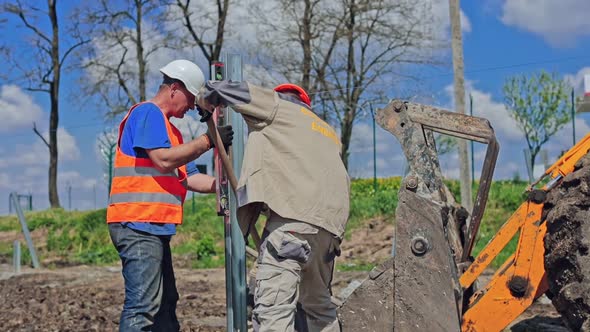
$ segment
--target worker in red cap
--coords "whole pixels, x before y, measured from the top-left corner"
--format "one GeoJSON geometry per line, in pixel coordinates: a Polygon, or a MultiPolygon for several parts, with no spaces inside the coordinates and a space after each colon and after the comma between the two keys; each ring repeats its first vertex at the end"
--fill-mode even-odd
{"type": "Polygon", "coordinates": [[[295,95],[299,98],[301,102],[305,103],[307,106],[311,108],[311,102],[309,97],[306,91],[302,88],[294,84],[286,83],[284,84],[280,84],[273,89],[277,92],[282,93],[290,93],[295,95]]]}
{"type": "Polygon", "coordinates": [[[262,239],[257,266],[253,316],[255,331],[293,331],[298,302],[305,313],[305,323],[309,331],[340,331],[335,305],[331,301],[331,286],[335,257],[340,255],[340,246],[349,214],[349,178],[341,157],[341,143],[335,130],[312,111],[310,98],[304,89],[294,84],[282,84],[273,89],[263,88],[246,82],[208,81],[202,89],[197,104],[203,116],[207,116],[216,106],[225,105],[242,114],[248,126],[249,134],[237,190],[238,208],[237,215],[241,230],[246,238],[263,208],[269,212],[262,239]]]}

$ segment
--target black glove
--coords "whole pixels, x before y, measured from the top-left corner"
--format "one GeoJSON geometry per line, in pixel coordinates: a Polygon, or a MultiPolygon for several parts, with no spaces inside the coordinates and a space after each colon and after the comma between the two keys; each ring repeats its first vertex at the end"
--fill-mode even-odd
{"type": "Polygon", "coordinates": [[[208,121],[211,117],[213,113],[211,112],[209,112],[203,109],[198,106],[196,106],[198,112],[201,117],[199,121],[203,123],[208,121]]]}
{"type": "MultiPolygon", "coordinates": [[[[217,129],[226,151],[228,151],[229,146],[231,146],[234,134],[233,129],[231,125],[228,125],[224,126],[218,126],[217,129]]],[[[206,134],[211,144],[211,147],[215,147],[215,143],[214,136],[208,130],[206,134]]]]}

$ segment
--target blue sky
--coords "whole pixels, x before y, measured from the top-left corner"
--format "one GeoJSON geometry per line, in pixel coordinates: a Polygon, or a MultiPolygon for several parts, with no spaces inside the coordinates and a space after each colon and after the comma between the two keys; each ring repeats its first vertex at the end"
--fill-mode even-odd
{"type": "MultiPolygon", "coordinates": [[[[590,1],[553,1],[495,0],[491,1],[462,1],[464,30],[463,37],[466,87],[466,95],[472,94],[474,102],[474,115],[484,117],[490,120],[500,143],[500,154],[495,174],[495,178],[511,178],[517,173],[522,179],[527,177],[523,154],[526,144],[524,138],[503,106],[502,87],[507,77],[519,74],[530,74],[543,70],[554,72],[569,81],[578,95],[583,94],[582,80],[584,72],[590,74],[590,22],[584,14],[590,10],[590,1]]],[[[446,66],[427,70],[422,83],[432,104],[452,109],[453,80],[452,67],[446,66]]],[[[377,144],[377,176],[386,176],[403,172],[405,164],[396,139],[378,127],[377,144]]],[[[350,169],[351,175],[361,177],[372,176],[371,123],[357,125],[356,132],[357,152],[350,169]]],[[[562,150],[567,150],[572,145],[572,125],[568,124],[542,148],[547,150],[549,162],[553,162],[562,150]]],[[[450,177],[458,177],[457,155],[444,157],[441,162],[444,174],[450,177]]],[[[576,136],[578,140],[588,132],[588,114],[578,114],[576,118],[576,136]]],[[[476,145],[476,178],[485,154],[485,147],[476,145]]]]}
{"type": "MultiPolygon", "coordinates": [[[[507,76],[533,73],[542,69],[557,73],[570,82],[578,95],[583,93],[581,82],[584,73],[590,74],[590,19],[586,16],[590,11],[590,2],[586,0],[489,0],[485,1],[462,1],[466,87],[474,102],[474,115],[489,118],[500,141],[500,154],[495,178],[510,178],[518,173],[522,178],[526,177],[523,154],[526,142],[502,104],[502,86],[507,76]]],[[[41,132],[48,132],[48,98],[46,94],[29,92],[5,80],[0,80],[0,155],[0,215],[8,213],[8,193],[15,191],[22,194],[32,193],[35,210],[48,207],[47,190],[47,174],[48,154],[47,149],[31,129],[34,121],[41,132]]],[[[101,114],[90,110],[101,105],[84,105],[77,97],[77,80],[83,73],[65,73],[62,88],[59,140],[60,144],[59,190],[62,207],[69,208],[70,202],[67,189],[71,185],[71,208],[82,210],[105,206],[107,197],[102,162],[96,150],[96,136],[110,126],[104,123],[101,114]]],[[[452,108],[452,68],[450,64],[450,54],[445,54],[449,65],[423,69],[421,73],[420,99],[445,108],[452,108]]],[[[351,149],[350,174],[355,177],[371,177],[373,170],[371,121],[363,120],[355,127],[351,149]]],[[[401,175],[405,164],[399,145],[393,136],[378,127],[377,132],[377,165],[379,177],[401,175]]],[[[545,146],[550,162],[554,161],[561,151],[570,148],[572,141],[572,127],[568,125],[545,146]]],[[[458,176],[456,155],[444,157],[442,164],[445,174],[450,177],[458,176]]],[[[590,119],[588,114],[579,114],[576,118],[577,139],[588,133],[590,119]]],[[[433,0],[441,17],[448,17],[448,8],[443,0],[433,0]]],[[[476,169],[480,168],[484,152],[483,146],[475,151],[476,169]]],[[[197,123],[188,119],[179,123],[180,127],[197,123]]],[[[208,155],[198,162],[206,162],[210,159],[208,155]]],[[[23,37],[11,33],[13,40],[23,37]]],[[[448,30],[448,21],[440,27],[448,30]]],[[[390,97],[395,98],[395,90],[390,97]]]]}

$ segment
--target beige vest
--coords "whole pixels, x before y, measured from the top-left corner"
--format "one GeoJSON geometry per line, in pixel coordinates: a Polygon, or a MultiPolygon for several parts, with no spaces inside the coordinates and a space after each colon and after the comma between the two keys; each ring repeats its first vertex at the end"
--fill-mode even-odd
{"type": "Polygon", "coordinates": [[[238,185],[238,218],[244,234],[250,222],[258,218],[262,203],[284,218],[294,219],[318,226],[339,237],[343,236],[349,213],[349,196],[350,180],[340,156],[341,148],[339,137],[332,127],[323,121],[304,105],[281,99],[277,93],[270,89],[266,89],[248,84],[250,99],[248,103],[232,105],[233,110],[242,114],[249,128],[249,134],[244,154],[243,164],[238,185]]]}

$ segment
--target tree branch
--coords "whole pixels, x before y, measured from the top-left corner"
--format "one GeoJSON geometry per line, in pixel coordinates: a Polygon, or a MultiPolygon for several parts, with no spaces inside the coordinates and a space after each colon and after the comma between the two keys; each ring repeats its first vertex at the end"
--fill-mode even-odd
{"type": "Polygon", "coordinates": [[[33,130],[42,140],[47,147],[50,148],[50,144],[47,141],[40,133],[37,129],[36,124],[37,123],[33,122],[33,130]]]}

